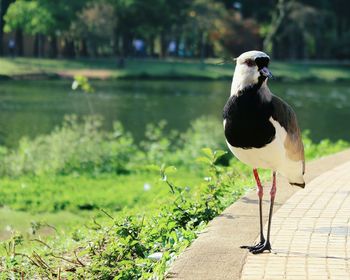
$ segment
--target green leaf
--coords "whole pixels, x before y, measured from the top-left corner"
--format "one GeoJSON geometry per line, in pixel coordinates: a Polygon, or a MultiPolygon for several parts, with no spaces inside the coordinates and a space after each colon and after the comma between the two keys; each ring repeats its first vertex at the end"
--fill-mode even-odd
{"type": "Polygon", "coordinates": [[[207,157],[212,158],[214,157],[213,151],[209,148],[203,148],[202,151],[207,157]]]}
{"type": "Polygon", "coordinates": [[[149,165],[145,166],[145,169],[151,171],[157,171],[157,173],[160,169],[160,167],[154,164],[149,165]]]}
{"type": "Polygon", "coordinates": [[[92,93],[94,92],[94,88],[91,86],[87,77],[80,75],[76,75],[75,77],[74,75],[74,80],[72,84],[72,90],[76,90],[80,88],[81,88],[83,92],[88,93],[92,93]]]}
{"type": "Polygon", "coordinates": [[[227,152],[223,150],[216,150],[214,153],[215,160],[219,159],[221,157],[226,154],[227,154],[227,152]]]}
{"type": "Polygon", "coordinates": [[[209,158],[205,157],[200,157],[196,159],[196,162],[208,164],[212,164],[212,162],[209,158]]]}
{"type": "Polygon", "coordinates": [[[174,173],[177,171],[176,167],[174,166],[169,166],[165,168],[164,172],[169,174],[174,173]]]}

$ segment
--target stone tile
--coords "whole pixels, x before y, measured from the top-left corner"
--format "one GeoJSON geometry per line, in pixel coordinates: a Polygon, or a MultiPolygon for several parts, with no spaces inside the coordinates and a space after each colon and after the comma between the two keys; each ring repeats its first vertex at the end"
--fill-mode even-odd
{"type": "Polygon", "coordinates": [[[251,260],[256,256],[248,255],[242,276],[243,280],[248,274],[251,279],[315,279],[319,280],[326,279],[350,279],[350,273],[347,256],[350,255],[350,235],[350,222],[348,214],[350,210],[350,197],[343,193],[350,194],[350,161],[318,177],[307,185],[307,189],[296,193],[274,214],[272,226],[277,229],[271,231],[272,244],[276,254],[269,257],[253,265],[251,260]],[[246,272],[246,268],[251,270],[246,272]]]}

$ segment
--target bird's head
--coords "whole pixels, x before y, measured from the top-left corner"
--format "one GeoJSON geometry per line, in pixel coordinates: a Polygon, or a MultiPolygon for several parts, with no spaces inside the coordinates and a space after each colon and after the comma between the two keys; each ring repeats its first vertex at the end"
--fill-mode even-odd
{"type": "Polygon", "coordinates": [[[270,57],[266,53],[259,51],[249,51],[242,54],[236,59],[236,65],[233,78],[232,90],[241,90],[247,87],[255,85],[260,83],[260,85],[269,78],[273,77],[268,68],[269,60],[270,62],[270,57]]]}

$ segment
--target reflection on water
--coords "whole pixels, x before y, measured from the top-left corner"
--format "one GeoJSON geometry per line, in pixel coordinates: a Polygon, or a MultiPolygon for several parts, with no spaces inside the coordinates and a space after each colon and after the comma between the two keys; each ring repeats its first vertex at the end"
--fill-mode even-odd
{"type": "MultiPolygon", "coordinates": [[[[108,81],[93,82],[96,92],[88,96],[81,93],[72,92],[69,81],[9,81],[0,83],[0,145],[15,146],[19,139],[26,135],[30,137],[43,133],[47,133],[62,122],[64,115],[69,114],[85,115],[93,113],[103,115],[106,128],[111,128],[113,121],[119,120],[123,123],[127,130],[131,131],[138,140],[142,139],[145,125],[150,122],[157,122],[163,119],[167,120],[169,128],[183,131],[187,129],[191,121],[201,116],[208,115],[218,119],[218,125],[221,125],[221,119],[222,109],[229,94],[230,81],[108,81]],[[88,102],[92,103],[90,108],[88,102]]],[[[297,113],[302,129],[310,129],[312,138],[317,141],[323,138],[350,140],[350,89],[349,84],[331,84],[309,83],[289,84],[272,81],[270,85],[273,92],[284,99],[293,106],[297,113]]]]}

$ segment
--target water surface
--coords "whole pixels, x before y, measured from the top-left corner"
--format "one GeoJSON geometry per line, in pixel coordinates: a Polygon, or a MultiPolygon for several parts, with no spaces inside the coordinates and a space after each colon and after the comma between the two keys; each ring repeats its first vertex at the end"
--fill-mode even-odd
{"type": "MultiPolygon", "coordinates": [[[[101,114],[105,120],[105,128],[110,129],[114,120],[118,120],[122,122],[128,131],[131,131],[137,140],[142,139],[146,123],[167,120],[169,128],[184,131],[189,127],[190,122],[202,116],[213,116],[221,124],[222,109],[229,95],[230,81],[103,81],[93,82],[96,92],[89,95],[73,92],[69,81],[1,81],[0,86],[0,145],[15,146],[20,138],[24,136],[34,137],[40,134],[49,132],[57,125],[61,124],[65,114],[85,115],[90,114],[101,114]]],[[[313,140],[318,141],[324,138],[350,140],[350,84],[310,83],[289,84],[271,81],[270,86],[273,92],[281,97],[291,104],[297,113],[302,129],[309,129],[313,140]]]]}

